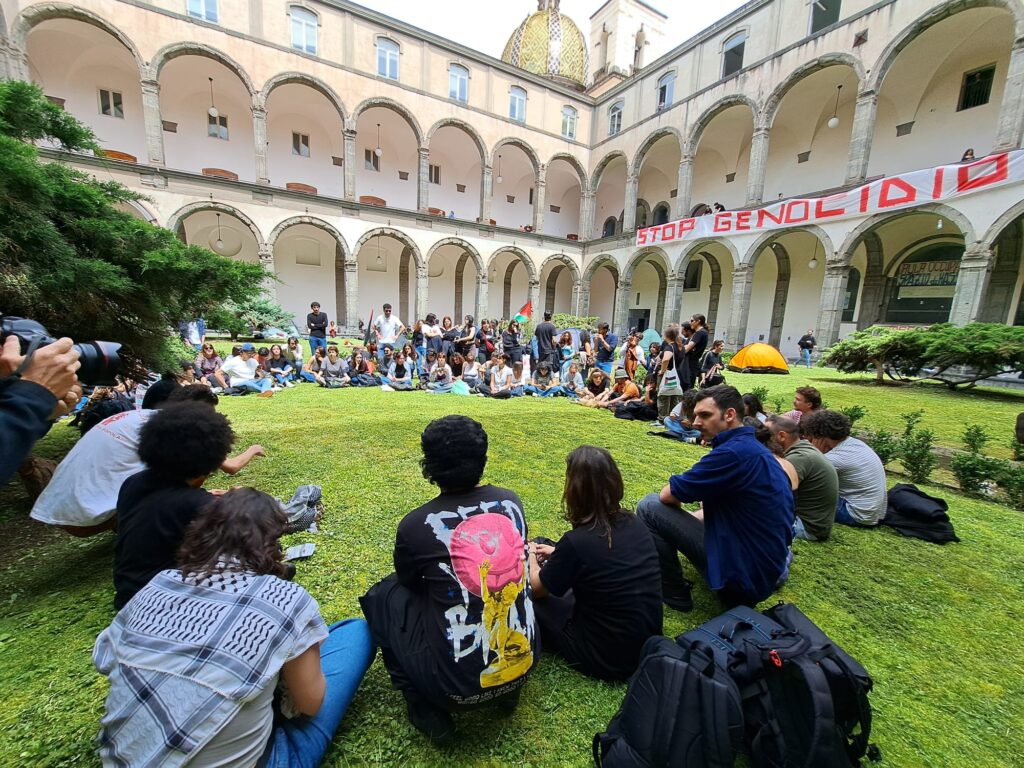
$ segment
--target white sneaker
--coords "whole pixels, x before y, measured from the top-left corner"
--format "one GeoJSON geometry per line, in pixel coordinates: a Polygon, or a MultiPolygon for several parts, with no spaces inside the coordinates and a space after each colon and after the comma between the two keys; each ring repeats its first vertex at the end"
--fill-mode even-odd
{"type": "Polygon", "coordinates": [[[380,390],[386,392],[392,392],[396,391],[394,388],[389,385],[385,384],[380,386],[380,390]]]}
{"type": "Polygon", "coordinates": [[[289,381],[287,381],[285,385],[288,388],[294,388],[295,384],[293,382],[289,381]]]}
{"type": "Polygon", "coordinates": [[[273,392],[278,392],[282,390],[283,388],[280,386],[276,386],[272,387],[272,389],[273,392]]]}

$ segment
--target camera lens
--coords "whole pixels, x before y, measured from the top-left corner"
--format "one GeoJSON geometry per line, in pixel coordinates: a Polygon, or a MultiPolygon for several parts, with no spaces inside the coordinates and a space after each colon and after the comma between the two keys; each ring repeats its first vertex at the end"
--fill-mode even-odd
{"type": "Polygon", "coordinates": [[[119,372],[121,363],[119,352],[122,344],[105,341],[91,341],[74,344],[73,348],[79,352],[81,366],[78,372],[78,378],[83,384],[111,386],[116,385],[115,375],[119,372]]]}

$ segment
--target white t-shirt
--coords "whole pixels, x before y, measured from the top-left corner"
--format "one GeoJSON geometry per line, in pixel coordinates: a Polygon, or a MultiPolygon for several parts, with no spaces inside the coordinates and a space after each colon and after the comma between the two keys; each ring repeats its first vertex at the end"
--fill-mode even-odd
{"type": "Polygon", "coordinates": [[[506,387],[513,378],[513,373],[511,367],[505,366],[500,368],[496,367],[492,368],[493,382],[493,387],[494,391],[498,391],[506,387]]]}
{"type": "Polygon", "coordinates": [[[245,361],[240,354],[238,357],[231,357],[222,365],[222,372],[230,377],[229,385],[236,386],[245,381],[250,381],[255,379],[258,364],[254,356],[245,361]]]}
{"type": "Polygon", "coordinates": [[[374,321],[374,328],[378,330],[380,334],[380,342],[385,343],[391,343],[395,342],[399,330],[403,324],[397,316],[393,314],[388,318],[383,315],[378,316],[374,321]]]}
{"type": "Polygon", "coordinates": [[[137,453],[141,426],[157,411],[148,409],[118,413],[99,423],[83,436],[60,463],[31,511],[31,518],[47,524],[83,527],[98,525],[114,517],[120,487],[127,478],[146,468],[137,453]]]}

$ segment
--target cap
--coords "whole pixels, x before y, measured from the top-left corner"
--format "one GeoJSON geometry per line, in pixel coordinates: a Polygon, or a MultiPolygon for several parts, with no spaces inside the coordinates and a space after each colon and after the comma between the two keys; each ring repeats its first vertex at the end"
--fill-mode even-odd
{"type": "Polygon", "coordinates": [[[252,352],[256,350],[255,346],[251,343],[244,343],[241,347],[241,351],[248,351],[252,352]]]}
{"type": "Polygon", "coordinates": [[[615,371],[615,378],[617,379],[624,378],[628,378],[628,375],[624,368],[617,368],[615,371]]]}

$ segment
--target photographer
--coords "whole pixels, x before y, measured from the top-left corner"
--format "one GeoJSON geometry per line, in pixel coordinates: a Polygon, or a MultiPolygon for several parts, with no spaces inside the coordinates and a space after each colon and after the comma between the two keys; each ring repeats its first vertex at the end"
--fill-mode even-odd
{"type": "Polygon", "coordinates": [[[3,448],[0,452],[0,483],[5,483],[29,455],[36,441],[46,433],[52,420],[66,414],[77,404],[82,392],[76,374],[79,367],[79,352],[72,348],[73,341],[66,337],[37,349],[23,371],[19,370],[25,361],[21,351],[19,338],[12,334],[6,339],[0,352],[0,432],[4,437],[3,448]]]}

